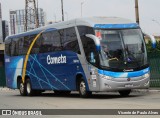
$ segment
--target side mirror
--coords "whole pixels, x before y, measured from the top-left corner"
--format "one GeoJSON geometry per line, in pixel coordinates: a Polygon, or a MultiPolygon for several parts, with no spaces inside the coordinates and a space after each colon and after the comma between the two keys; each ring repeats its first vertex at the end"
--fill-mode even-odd
{"type": "Polygon", "coordinates": [[[152,48],[156,48],[156,40],[154,36],[153,35],[145,34],[143,34],[149,37],[152,43],[152,48]]]}
{"type": "Polygon", "coordinates": [[[100,43],[100,39],[94,35],[90,34],[86,34],[85,36],[89,38],[93,39],[94,42],[96,46],[96,50],[99,51],[101,50],[100,43]]]}

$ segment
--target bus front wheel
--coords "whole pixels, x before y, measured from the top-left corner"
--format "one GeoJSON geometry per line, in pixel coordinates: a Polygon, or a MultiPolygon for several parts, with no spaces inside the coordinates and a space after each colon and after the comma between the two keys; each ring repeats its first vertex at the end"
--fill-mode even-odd
{"type": "Polygon", "coordinates": [[[86,98],[91,96],[92,92],[87,91],[86,88],[86,84],[84,80],[82,79],[81,78],[79,85],[79,93],[81,97],[86,98]]]}
{"type": "Polygon", "coordinates": [[[119,92],[122,97],[126,97],[129,96],[129,95],[131,91],[132,90],[121,90],[123,91],[119,91],[119,92]]]}

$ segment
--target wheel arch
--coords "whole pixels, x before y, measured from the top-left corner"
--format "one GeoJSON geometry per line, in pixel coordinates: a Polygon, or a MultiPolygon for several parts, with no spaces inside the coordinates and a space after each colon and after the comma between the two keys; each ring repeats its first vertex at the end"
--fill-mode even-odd
{"type": "MultiPolygon", "coordinates": [[[[22,76],[18,75],[17,78],[17,89],[21,88],[20,87],[20,83],[22,79],[22,76]]],[[[24,83],[26,80],[26,79],[30,79],[30,78],[27,74],[25,77],[24,83]]]]}
{"type": "Polygon", "coordinates": [[[81,73],[77,73],[76,78],[76,90],[79,90],[79,84],[83,77],[84,82],[85,80],[86,86],[87,91],[89,91],[89,88],[87,80],[85,76],[81,73]]]}

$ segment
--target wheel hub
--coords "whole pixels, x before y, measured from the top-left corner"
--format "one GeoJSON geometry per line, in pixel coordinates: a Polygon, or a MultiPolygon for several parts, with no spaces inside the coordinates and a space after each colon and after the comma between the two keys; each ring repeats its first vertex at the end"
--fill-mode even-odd
{"type": "Polygon", "coordinates": [[[22,82],[20,85],[20,91],[22,94],[24,90],[24,86],[22,82]]]}
{"type": "Polygon", "coordinates": [[[86,93],[86,87],[84,82],[81,82],[80,85],[80,90],[83,95],[86,93]]]}
{"type": "Polygon", "coordinates": [[[27,83],[27,93],[30,93],[31,91],[31,87],[29,83],[27,83]]]}

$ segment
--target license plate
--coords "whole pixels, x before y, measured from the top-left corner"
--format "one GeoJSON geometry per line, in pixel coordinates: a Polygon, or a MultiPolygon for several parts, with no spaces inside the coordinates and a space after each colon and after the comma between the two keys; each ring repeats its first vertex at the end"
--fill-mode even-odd
{"type": "Polygon", "coordinates": [[[124,86],[128,88],[133,87],[133,84],[127,84],[124,86]]]}

